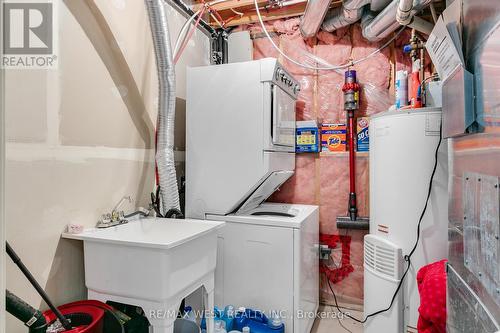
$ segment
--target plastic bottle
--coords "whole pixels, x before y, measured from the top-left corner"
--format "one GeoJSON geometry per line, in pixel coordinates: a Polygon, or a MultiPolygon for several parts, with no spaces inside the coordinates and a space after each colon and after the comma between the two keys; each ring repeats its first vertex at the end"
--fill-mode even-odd
{"type": "Polygon", "coordinates": [[[215,322],[215,326],[214,333],[227,333],[226,328],[225,330],[223,326],[224,322],[221,320],[216,320],[215,322]]]}
{"type": "MultiPolygon", "coordinates": [[[[214,307],[214,313],[213,311],[214,320],[221,320],[222,316],[222,311],[217,308],[219,307],[214,307]]],[[[200,324],[200,326],[202,330],[205,329],[206,331],[206,319],[204,315],[201,319],[200,324]]]]}
{"type": "Polygon", "coordinates": [[[284,332],[284,325],[278,313],[277,312],[273,312],[271,316],[271,320],[268,323],[268,325],[271,329],[284,332]]]}
{"type": "Polygon", "coordinates": [[[243,327],[247,327],[254,333],[284,333],[284,325],[279,317],[279,316],[270,321],[262,312],[250,309],[246,309],[245,311],[238,311],[234,320],[234,329],[243,331],[243,327]]]}
{"type": "Polygon", "coordinates": [[[225,324],[226,330],[229,331],[233,330],[233,324],[236,313],[235,307],[231,305],[227,305],[224,310],[222,314],[221,319],[224,320],[225,324]]]}
{"type": "Polygon", "coordinates": [[[395,95],[396,100],[395,103],[397,109],[408,105],[408,73],[409,72],[400,70],[396,72],[396,81],[395,86],[396,90],[395,95]]]}
{"type": "Polygon", "coordinates": [[[412,108],[421,108],[422,106],[421,93],[420,70],[420,59],[418,59],[413,62],[412,72],[410,77],[411,83],[410,103],[412,108]]]}
{"type": "Polygon", "coordinates": [[[196,318],[191,306],[186,306],[184,309],[184,313],[183,318],[190,321],[195,322],[196,322],[196,318]]]}

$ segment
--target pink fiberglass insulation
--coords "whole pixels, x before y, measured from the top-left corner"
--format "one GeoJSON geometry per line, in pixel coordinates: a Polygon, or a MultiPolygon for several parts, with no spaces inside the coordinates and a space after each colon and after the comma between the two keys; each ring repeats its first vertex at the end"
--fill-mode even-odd
{"type": "Polygon", "coordinates": [[[278,20],[273,22],[273,26],[276,32],[282,34],[294,35],[298,33],[300,33],[299,28],[300,22],[300,18],[290,18],[292,19],[284,20],[278,20]]]}
{"type": "MultiPolygon", "coordinates": [[[[363,90],[361,94],[360,113],[366,115],[372,115],[388,109],[393,103],[393,98],[389,95],[389,90],[391,76],[390,51],[388,47],[365,61],[354,66],[354,68],[357,72],[358,80],[361,81],[363,90]]],[[[377,49],[382,46],[383,42],[374,43],[366,41],[362,36],[360,26],[355,24],[352,28],[352,38],[353,42],[352,59],[360,59],[365,57],[377,49]]]]}
{"type": "Polygon", "coordinates": [[[306,204],[316,204],[315,194],[316,190],[315,178],[316,168],[315,163],[316,159],[314,154],[304,154],[296,156],[296,169],[294,175],[284,184],[281,187],[278,191],[273,194],[271,200],[275,202],[306,204]]]}
{"type": "MultiPolygon", "coordinates": [[[[344,81],[343,71],[323,71],[319,73],[318,82],[317,96],[318,102],[318,118],[325,122],[336,122],[345,121],[345,113],[343,109],[343,97],[342,88],[344,81]]],[[[342,64],[348,62],[351,57],[352,45],[350,35],[346,29],[343,29],[332,33],[321,31],[318,34],[318,44],[314,47],[315,55],[331,64],[342,64]]]]}
{"type": "MultiPolygon", "coordinates": [[[[319,182],[319,195],[320,215],[320,229],[322,233],[331,234],[335,234],[339,232],[336,227],[336,220],[337,216],[346,216],[348,203],[347,201],[349,190],[349,178],[348,155],[344,153],[332,153],[320,157],[318,178],[319,182]]],[[[368,201],[368,177],[369,173],[367,156],[358,154],[356,162],[356,170],[357,193],[359,216],[367,216],[369,212],[368,201]]]]}
{"type": "MultiPolygon", "coordinates": [[[[335,272],[343,261],[348,261],[349,269],[344,270],[331,286],[342,303],[363,304],[363,243],[364,231],[336,230],[336,217],[347,215],[347,202],[349,181],[347,153],[322,153],[320,154],[297,154],[295,174],[268,200],[276,202],[308,204],[320,205],[320,234],[338,236],[347,244],[335,246],[330,262],[322,268],[335,272]]],[[[334,122],[345,121],[342,87],[344,71],[315,71],[303,68],[283,58],[262,35],[259,25],[244,26],[254,35],[254,59],[265,57],[278,57],[283,65],[301,83],[301,90],[297,104],[297,120],[312,119],[321,122],[334,122]]],[[[321,58],[334,65],[343,64],[351,59],[355,60],[368,55],[383,43],[370,43],[363,39],[359,25],[354,25],[331,33],[320,30],[315,38],[303,39],[298,29],[299,18],[266,22],[266,27],[273,32],[273,39],[285,54],[299,62],[314,65],[313,61],[305,52],[321,58]]],[[[370,59],[355,66],[358,78],[362,87],[360,115],[371,115],[388,109],[393,103],[394,97],[389,92],[391,81],[391,73],[390,50],[387,48],[370,59]]],[[[368,154],[357,154],[357,166],[356,179],[359,215],[366,217],[369,213],[369,186],[368,154]]],[[[398,39],[394,57],[398,68],[407,68],[410,63],[409,56],[402,54],[402,46],[408,39],[409,35],[405,33],[398,39]]],[[[322,273],[320,283],[321,297],[323,301],[332,304],[333,298],[326,280],[326,275],[322,273]]]]}
{"type": "MultiPolygon", "coordinates": [[[[270,41],[266,38],[255,38],[253,42],[253,56],[254,60],[261,59],[267,57],[271,57],[278,58],[279,54],[277,50],[273,47],[270,41]]],[[[244,26],[240,28],[249,30],[250,34],[254,36],[257,35],[263,35],[262,27],[255,25],[250,26],[244,26]]],[[[265,24],[267,30],[273,29],[272,23],[266,22],[265,24]]],[[[277,44],[279,44],[279,36],[274,36],[273,41],[277,44]]]]}
{"type": "MultiPolygon", "coordinates": [[[[299,81],[301,88],[298,98],[297,113],[296,120],[307,120],[316,119],[314,108],[314,89],[317,76],[314,70],[307,69],[294,64],[286,59],[283,59],[282,62],[284,67],[293,75],[295,79],[299,81]]],[[[294,32],[284,33],[280,35],[280,46],[285,53],[299,62],[308,62],[309,58],[303,52],[312,52],[312,48],[307,44],[301,36],[298,30],[294,32]]]]}

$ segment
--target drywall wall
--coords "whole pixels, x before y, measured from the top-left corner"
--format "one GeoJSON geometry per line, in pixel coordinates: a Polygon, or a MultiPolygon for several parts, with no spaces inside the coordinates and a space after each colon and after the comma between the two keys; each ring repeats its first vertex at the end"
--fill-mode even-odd
{"type": "MultiPolygon", "coordinates": [[[[5,308],[5,293],[6,283],[5,264],[6,258],[4,249],[5,247],[5,240],[4,197],[5,181],[4,183],[5,153],[5,134],[4,127],[5,129],[4,104],[4,73],[3,69],[0,69],[0,333],[5,333],[5,320],[6,314],[4,310],[5,308]]],[[[3,9],[0,7],[0,17],[3,17],[3,9]]],[[[0,30],[3,34],[2,28],[0,30]]]]}
{"type": "MultiPolygon", "coordinates": [[[[125,195],[131,195],[135,202],[124,207],[128,212],[138,206],[148,206],[150,192],[154,185],[154,128],[156,123],[158,84],[149,23],[143,1],[121,0],[101,0],[63,1],[55,0],[59,6],[59,67],[55,70],[6,70],[6,192],[7,238],[57,305],[87,297],[84,282],[83,251],[81,242],[60,239],[60,235],[69,221],[92,227],[101,214],[107,212],[125,195]]],[[[183,123],[186,65],[209,65],[209,39],[202,33],[197,31],[176,68],[179,123],[183,123]]],[[[7,288],[36,307],[46,308],[34,290],[11,262],[7,262],[7,288]]],[[[172,39],[176,38],[185,18],[169,6],[168,15],[172,39]]],[[[27,328],[8,314],[6,331],[10,333],[25,333],[27,328]]],[[[176,151],[178,166],[183,166],[183,152],[176,151]]],[[[180,127],[175,134],[182,137],[185,133],[180,127]]],[[[179,149],[183,147],[183,140],[179,140],[179,149]]]]}
{"type": "MultiPolygon", "coordinates": [[[[322,302],[333,304],[333,299],[326,277],[330,277],[331,284],[339,301],[353,305],[361,305],[363,301],[363,238],[366,232],[353,230],[336,230],[336,216],[347,216],[349,174],[347,153],[343,152],[337,153],[325,152],[318,154],[297,154],[295,175],[272,196],[270,200],[276,202],[311,204],[320,206],[320,230],[323,241],[335,246],[329,262],[321,266],[320,285],[322,302]]],[[[314,71],[300,67],[281,57],[268,40],[263,35],[259,24],[239,28],[249,30],[254,38],[254,59],[266,57],[278,57],[285,67],[301,83],[301,90],[297,104],[297,120],[316,120],[320,122],[345,122],[346,114],[343,108],[343,99],[342,86],[344,82],[343,71],[339,73],[332,71],[314,71]]],[[[274,40],[287,55],[300,62],[313,64],[303,52],[308,52],[324,59],[332,64],[344,64],[350,60],[365,57],[384,43],[369,43],[362,37],[360,26],[356,25],[338,30],[332,33],[321,31],[313,38],[304,40],[299,31],[300,18],[266,22],[267,28],[275,33],[274,40]]],[[[402,53],[402,45],[409,39],[409,34],[406,30],[393,44],[370,59],[353,67],[362,86],[360,109],[357,116],[367,116],[387,110],[394,100],[391,74],[396,70],[409,70],[410,58],[402,53]]],[[[368,153],[357,153],[356,170],[358,208],[360,217],[369,215],[368,162],[368,153]]]]}

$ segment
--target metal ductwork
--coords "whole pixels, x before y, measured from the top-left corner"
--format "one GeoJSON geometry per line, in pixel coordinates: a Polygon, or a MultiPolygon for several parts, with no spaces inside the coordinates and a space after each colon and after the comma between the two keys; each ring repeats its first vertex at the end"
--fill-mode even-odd
{"type": "Polygon", "coordinates": [[[175,90],[175,68],[172,57],[172,50],[169,33],[166,9],[163,0],[145,0],[150,23],[154,46],[159,84],[159,94],[156,162],[159,180],[161,201],[162,214],[166,216],[169,211],[180,209],[178,189],[174,158],[174,136],[175,102],[176,97],[175,90]]]}
{"type": "Polygon", "coordinates": [[[394,0],[383,10],[378,14],[371,12],[366,12],[361,21],[362,33],[365,38],[370,41],[378,41],[383,39],[387,37],[391,33],[395,31],[400,25],[396,20],[396,15],[398,3],[398,0],[394,0]]]}
{"type": "Polygon", "coordinates": [[[384,9],[392,0],[371,0],[370,5],[370,10],[374,12],[378,12],[384,9]]]}
{"type": "MultiPolygon", "coordinates": [[[[379,41],[387,37],[399,27],[402,25],[396,19],[398,10],[399,0],[394,0],[383,10],[377,15],[372,12],[368,12],[363,16],[361,24],[364,38],[370,41],[379,41]]],[[[418,13],[430,4],[433,0],[415,0],[412,2],[413,6],[409,13],[409,23],[411,23],[414,15],[418,13]]]]}
{"type": "MultiPolygon", "coordinates": [[[[414,15],[418,13],[431,3],[433,0],[393,0],[392,2],[389,0],[346,0],[342,6],[334,9],[327,15],[322,25],[323,30],[331,32],[354,23],[361,19],[361,23],[364,37],[370,41],[379,41],[387,37],[399,27],[402,25],[408,25],[412,26],[414,15]],[[377,14],[378,9],[382,11],[377,14]],[[370,4],[369,9],[366,5],[370,4]]],[[[420,31],[428,33],[429,26],[424,22],[418,21],[416,27],[421,27],[420,31]]]]}
{"type": "Polygon", "coordinates": [[[346,0],[341,7],[338,7],[334,9],[329,13],[321,26],[323,30],[331,32],[336,30],[340,28],[348,26],[358,21],[362,18],[363,12],[363,7],[371,2],[370,0],[346,0]]]}

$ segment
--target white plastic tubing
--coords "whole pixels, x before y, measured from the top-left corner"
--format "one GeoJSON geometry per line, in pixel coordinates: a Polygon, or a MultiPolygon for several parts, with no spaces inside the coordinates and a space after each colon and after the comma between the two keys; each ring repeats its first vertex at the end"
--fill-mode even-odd
{"type": "Polygon", "coordinates": [[[353,60],[347,63],[338,65],[333,65],[329,64],[326,60],[320,58],[306,51],[303,51],[303,55],[307,56],[311,61],[312,59],[313,64],[302,63],[290,57],[286,54],[279,48],[271,37],[266,27],[262,18],[257,0],[254,0],[254,4],[257,15],[262,29],[265,35],[275,50],[280,54],[286,59],[292,63],[303,68],[314,70],[330,70],[339,71],[337,70],[348,68],[364,61],[370,58],[381,51],[396,39],[401,33],[404,29],[404,27],[402,28],[391,38],[383,45],[379,48],[373,51],[369,54],[362,58],[355,60],[353,60]],[[323,64],[322,66],[318,66],[317,64],[323,64]]]}
{"type": "Polygon", "coordinates": [[[174,131],[175,109],[175,68],[173,63],[172,52],[169,34],[166,9],[162,0],[145,0],[150,23],[156,59],[158,77],[159,81],[159,100],[156,161],[158,172],[163,215],[171,209],[180,209],[178,189],[174,158],[174,131]]]}
{"type": "Polygon", "coordinates": [[[399,24],[403,25],[407,25],[411,23],[411,21],[412,17],[411,12],[413,8],[413,0],[400,0],[398,6],[396,15],[396,19],[399,24]]]}

